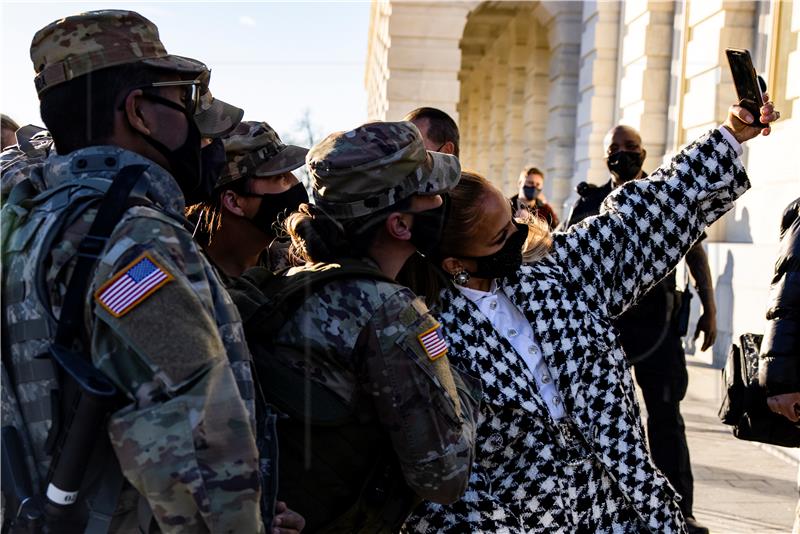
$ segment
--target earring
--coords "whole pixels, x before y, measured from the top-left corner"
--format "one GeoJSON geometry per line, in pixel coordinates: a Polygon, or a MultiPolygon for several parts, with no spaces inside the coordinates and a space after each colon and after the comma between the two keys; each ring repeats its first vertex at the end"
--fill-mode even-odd
{"type": "Polygon", "coordinates": [[[463,270],[462,270],[453,275],[453,279],[455,283],[462,286],[466,285],[470,278],[470,274],[463,270]]]}

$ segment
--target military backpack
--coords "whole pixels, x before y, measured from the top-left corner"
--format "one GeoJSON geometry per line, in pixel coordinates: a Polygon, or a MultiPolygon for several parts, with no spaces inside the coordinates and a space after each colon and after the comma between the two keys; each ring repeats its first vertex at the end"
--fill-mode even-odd
{"type": "Polygon", "coordinates": [[[149,205],[145,182],[140,179],[147,166],[133,165],[125,167],[112,179],[85,177],[69,180],[55,187],[38,192],[30,180],[23,180],[13,188],[2,210],[3,308],[2,312],[3,446],[4,503],[15,505],[17,515],[5,513],[4,528],[13,531],[47,532],[56,529],[79,529],[94,533],[107,532],[124,481],[107,440],[98,440],[96,434],[111,404],[114,389],[93,366],[83,338],[84,298],[94,266],[109,236],[127,209],[134,205],[149,205]],[[97,209],[89,231],[80,244],[58,317],[53,312],[46,280],[46,257],[66,229],[91,209],[97,209]],[[84,421],[86,401],[102,385],[107,385],[109,406],[98,405],[90,398],[97,421],[84,421]],[[92,491],[87,493],[87,480],[91,483],[92,491]]]}
{"type": "Polygon", "coordinates": [[[262,400],[280,414],[278,433],[282,448],[280,452],[280,472],[290,474],[291,479],[279,481],[280,490],[304,501],[307,527],[317,532],[338,533],[396,533],[419,499],[406,484],[392,445],[370,413],[369,402],[356,403],[356,407],[346,405],[336,394],[314,381],[276,361],[274,340],[281,329],[307,298],[331,282],[350,279],[363,279],[397,283],[374,267],[357,260],[344,260],[337,263],[320,263],[298,269],[286,269],[274,273],[261,266],[247,271],[229,290],[240,312],[249,346],[253,355],[262,400]],[[356,473],[337,469],[337,458],[344,457],[357,466],[356,473]],[[312,463],[316,466],[317,480],[303,480],[303,472],[312,463]],[[317,513],[324,517],[337,517],[323,525],[315,519],[317,513]],[[306,447],[312,430],[316,439],[315,446],[306,447]]]}

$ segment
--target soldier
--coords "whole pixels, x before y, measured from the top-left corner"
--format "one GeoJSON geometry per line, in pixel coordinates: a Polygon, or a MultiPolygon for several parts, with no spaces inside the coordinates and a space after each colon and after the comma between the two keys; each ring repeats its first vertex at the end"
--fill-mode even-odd
{"type": "Polygon", "coordinates": [[[203,245],[212,262],[228,277],[239,276],[247,269],[260,263],[272,270],[278,270],[288,266],[288,239],[275,236],[279,218],[294,211],[309,199],[303,185],[292,172],[303,165],[308,149],[283,143],[276,132],[265,122],[244,122],[220,141],[227,159],[216,182],[214,192],[210,201],[191,206],[188,210],[190,219],[197,219],[199,226],[195,236],[203,245]]]}
{"type": "Polygon", "coordinates": [[[456,184],[461,170],[456,157],[426,151],[418,129],[408,122],[365,124],[351,131],[332,134],[310,150],[306,159],[312,176],[315,205],[305,204],[285,222],[293,244],[307,265],[290,270],[286,281],[328,268],[340,268],[349,276],[308,287],[308,294],[273,336],[251,342],[258,376],[269,400],[289,416],[278,421],[280,498],[296,506],[312,532],[395,532],[419,498],[447,504],[461,497],[470,475],[479,393],[450,369],[440,325],[420,299],[393,279],[414,250],[430,251],[438,242],[445,214],[441,193],[456,184]]]}
{"type": "Polygon", "coordinates": [[[34,36],[31,47],[42,117],[59,151],[32,170],[43,192],[25,202],[15,203],[16,188],[3,212],[3,226],[16,220],[10,233],[4,231],[3,312],[4,340],[9,350],[3,350],[3,423],[12,421],[30,455],[25,461],[38,493],[48,486],[48,499],[71,511],[67,518],[58,518],[57,531],[97,531],[150,532],[150,513],[161,530],[173,532],[263,532],[250,355],[245,345],[239,315],[215,273],[183,224],[184,197],[196,194],[200,181],[200,133],[193,119],[206,66],[192,59],[168,55],[152,22],[132,11],[106,10],[67,17],[47,25],[34,36]],[[82,481],[77,497],[50,491],[48,472],[53,450],[47,435],[51,424],[58,439],[78,423],[57,417],[67,410],[70,393],[52,361],[35,357],[59,347],[53,340],[65,324],[75,324],[76,336],[65,344],[83,353],[118,391],[118,402],[109,414],[86,465],[77,465],[82,481]],[[95,225],[98,197],[137,177],[127,208],[108,239],[83,239],[95,225]],[[86,263],[78,255],[100,258],[89,264],[86,292],[77,294],[83,310],[73,316],[59,317],[78,278],[73,269],[86,263]]]}
{"type": "MultiPolygon", "coordinates": [[[[202,149],[212,155],[205,163],[213,178],[213,189],[208,201],[201,202],[187,208],[187,215],[196,225],[194,237],[200,243],[224,285],[229,288],[245,270],[259,264],[271,270],[278,270],[288,266],[288,239],[275,237],[275,226],[279,217],[292,212],[309,199],[305,189],[291,171],[303,165],[308,149],[290,145],[284,145],[277,134],[266,122],[241,122],[224,137],[217,137],[202,149]]],[[[276,531],[288,534],[302,530],[305,519],[278,500],[273,523],[276,531]]],[[[261,439],[275,440],[273,423],[261,430],[261,439]]],[[[266,461],[275,462],[276,454],[266,461]]]]}
{"type": "MultiPolygon", "coordinates": [[[[653,461],[669,480],[682,497],[680,504],[690,534],[708,534],[708,529],[697,522],[693,515],[693,482],[684,422],[680,412],[680,402],[684,398],[688,385],[688,374],[682,340],[683,335],[678,326],[682,298],[688,298],[676,291],[676,277],[674,269],[616,321],[626,355],[633,364],[636,380],[642,390],[647,412],[648,441],[653,461]]],[[[599,187],[583,183],[578,186],[579,199],[573,208],[567,226],[598,213],[603,200],[614,190],[625,183],[648,176],[642,167],[646,156],[639,133],[632,127],[620,125],[611,130],[605,138],[608,168],[612,176],[607,183],[599,187]]],[[[703,308],[694,336],[696,340],[703,331],[704,338],[701,350],[706,350],[713,345],[716,335],[716,309],[708,259],[701,243],[705,233],[689,250],[684,258],[695,283],[703,308]]]]}

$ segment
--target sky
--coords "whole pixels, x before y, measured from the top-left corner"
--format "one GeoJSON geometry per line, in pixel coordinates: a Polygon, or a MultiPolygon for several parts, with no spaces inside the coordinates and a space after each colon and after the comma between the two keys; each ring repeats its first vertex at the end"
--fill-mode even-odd
{"type": "Polygon", "coordinates": [[[139,12],[158,26],[161,39],[169,53],[192,57],[205,63],[212,69],[211,88],[214,96],[245,109],[245,120],[267,121],[284,137],[299,142],[305,139],[298,126],[307,109],[317,139],[332,131],[349,129],[367,120],[366,93],[363,82],[366,57],[370,5],[368,0],[357,2],[164,2],[123,2],[116,0],[101,2],[40,2],[33,0],[19,2],[0,0],[0,110],[22,125],[30,123],[41,125],[33,79],[34,73],[29,54],[29,46],[34,33],[56,19],[92,9],[129,9],[139,12]]]}

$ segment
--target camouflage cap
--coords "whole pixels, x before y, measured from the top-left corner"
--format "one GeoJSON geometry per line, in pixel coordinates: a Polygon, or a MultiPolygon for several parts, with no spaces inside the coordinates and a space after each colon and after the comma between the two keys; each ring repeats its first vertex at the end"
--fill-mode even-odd
{"type": "Polygon", "coordinates": [[[201,74],[200,79],[202,83],[199,106],[194,115],[194,119],[202,136],[208,138],[218,138],[227,135],[240,123],[244,114],[244,110],[213,97],[209,88],[211,71],[209,70],[201,74]]]}
{"type": "Polygon", "coordinates": [[[317,204],[334,217],[344,219],[357,217],[378,211],[414,194],[432,195],[452,189],[460,178],[460,162],[455,156],[426,150],[420,132],[412,122],[374,122],[362,125],[353,130],[333,133],[312,148],[306,158],[313,181],[313,196],[317,204]]]}
{"type": "Polygon", "coordinates": [[[160,40],[157,27],[150,21],[136,12],[120,10],[102,10],[83,13],[58,20],[46,26],[34,35],[30,49],[30,54],[36,74],[35,83],[39,96],[48,88],[100,69],[131,63],[140,62],[153,67],[193,75],[199,75],[208,69],[204,64],[192,59],[168,54],[160,40]]]}
{"type": "Polygon", "coordinates": [[[275,176],[301,167],[304,163],[308,149],[292,145],[285,145],[280,139],[277,133],[265,122],[244,121],[239,124],[229,135],[223,138],[227,159],[227,163],[223,170],[217,183],[217,188],[242,178],[275,176]]]}

